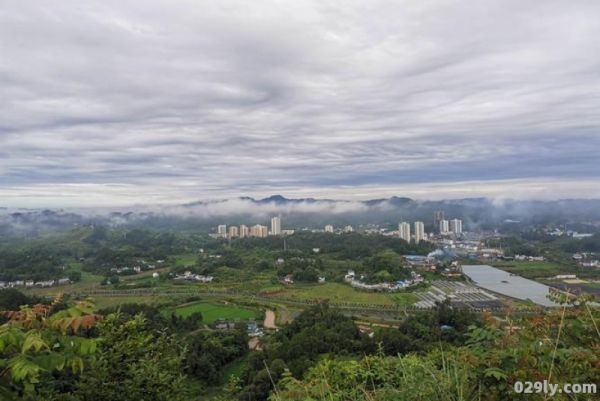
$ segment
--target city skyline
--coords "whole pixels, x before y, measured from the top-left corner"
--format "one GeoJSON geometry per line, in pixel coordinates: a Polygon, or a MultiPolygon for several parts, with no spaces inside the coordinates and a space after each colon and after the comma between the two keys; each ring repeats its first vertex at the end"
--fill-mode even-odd
{"type": "Polygon", "coordinates": [[[25,0],[3,4],[0,31],[4,40],[1,88],[4,104],[0,114],[0,206],[33,207],[120,206],[186,202],[234,197],[241,193],[259,197],[279,193],[286,196],[358,200],[395,195],[421,199],[480,197],[529,199],[600,198],[599,130],[600,45],[599,2],[491,1],[475,6],[470,3],[300,1],[295,3],[225,1],[193,7],[183,3],[149,1],[142,4],[111,1],[89,2],[85,8],[68,1],[50,4],[25,0]]]}

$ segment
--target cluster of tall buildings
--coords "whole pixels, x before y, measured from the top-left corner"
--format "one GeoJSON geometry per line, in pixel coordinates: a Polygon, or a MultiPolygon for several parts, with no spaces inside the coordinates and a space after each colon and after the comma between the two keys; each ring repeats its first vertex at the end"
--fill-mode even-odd
{"type": "Polygon", "coordinates": [[[345,227],[336,229],[333,225],[329,224],[328,224],[324,226],[324,232],[327,233],[341,232],[348,233],[354,232],[354,228],[350,225],[346,225],[345,227]]]}
{"type": "Polygon", "coordinates": [[[273,217],[271,220],[271,229],[264,225],[256,224],[252,226],[243,225],[237,226],[228,226],[224,224],[218,226],[216,236],[220,238],[233,238],[258,237],[262,238],[271,235],[282,235],[281,222],[281,217],[273,217]]]}
{"type": "MultiPolygon", "coordinates": [[[[424,223],[420,221],[416,221],[414,224],[414,239],[417,244],[421,241],[426,239],[427,237],[425,232],[424,223]]],[[[399,229],[399,237],[409,243],[410,243],[412,239],[411,232],[411,227],[410,223],[406,222],[401,222],[398,227],[399,229]]]]}
{"type": "MultiPolygon", "coordinates": [[[[440,235],[457,234],[461,234],[463,230],[462,227],[462,220],[458,219],[446,220],[443,211],[436,211],[434,214],[434,225],[439,231],[440,235]]],[[[414,235],[411,235],[411,224],[407,222],[401,222],[398,227],[399,237],[404,240],[410,243],[413,239],[418,244],[419,242],[427,239],[427,235],[425,231],[425,224],[421,221],[416,221],[414,224],[414,235]]]]}
{"type": "Polygon", "coordinates": [[[444,219],[439,222],[439,233],[443,235],[446,234],[461,234],[462,232],[462,220],[458,219],[446,220],[444,219]]]}
{"type": "Polygon", "coordinates": [[[462,220],[458,219],[446,220],[444,211],[434,211],[434,226],[438,227],[439,233],[443,235],[448,234],[461,234],[463,230],[462,227],[462,220]]]}

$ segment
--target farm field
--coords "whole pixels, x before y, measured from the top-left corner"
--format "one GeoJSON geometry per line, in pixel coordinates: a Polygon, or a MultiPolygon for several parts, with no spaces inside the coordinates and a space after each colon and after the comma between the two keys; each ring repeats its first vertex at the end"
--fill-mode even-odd
{"type": "Polygon", "coordinates": [[[120,305],[130,303],[136,303],[149,305],[154,306],[158,306],[166,302],[173,302],[174,300],[173,296],[168,297],[146,296],[117,297],[116,297],[99,296],[92,299],[97,309],[101,309],[120,305]]]}
{"type": "Polygon", "coordinates": [[[337,283],[328,283],[319,285],[295,285],[287,287],[276,293],[278,297],[295,299],[304,301],[309,300],[319,300],[321,301],[328,300],[333,303],[344,303],[363,304],[382,305],[409,304],[411,299],[416,299],[413,294],[407,293],[386,293],[359,291],[345,284],[337,283]]]}
{"type": "Polygon", "coordinates": [[[522,276],[526,278],[549,277],[561,274],[565,274],[573,270],[570,267],[551,262],[539,262],[517,261],[512,261],[508,262],[504,262],[490,263],[491,266],[499,268],[508,272],[522,276]]]}
{"type": "Polygon", "coordinates": [[[197,312],[201,312],[203,316],[203,322],[209,324],[210,324],[221,318],[226,319],[244,319],[257,318],[259,315],[259,311],[246,308],[239,307],[235,305],[228,304],[228,305],[217,303],[195,303],[175,308],[174,310],[175,314],[180,317],[186,317],[197,312]]]}
{"type": "Polygon", "coordinates": [[[198,255],[194,253],[190,253],[188,254],[182,254],[174,256],[176,266],[193,266],[197,263],[198,255]]]}

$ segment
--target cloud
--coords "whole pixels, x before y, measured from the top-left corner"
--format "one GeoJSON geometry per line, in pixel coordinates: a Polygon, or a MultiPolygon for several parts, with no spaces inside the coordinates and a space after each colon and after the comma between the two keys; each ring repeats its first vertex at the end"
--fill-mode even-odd
{"type": "Polygon", "coordinates": [[[425,1],[373,2],[346,1],[252,2],[133,1],[64,2],[49,4],[26,0],[5,2],[0,13],[0,89],[4,101],[0,113],[0,203],[13,206],[114,205],[187,201],[197,199],[278,193],[363,199],[376,192],[425,198],[454,197],[464,194],[512,196],[515,181],[521,188],[533,187],[523,196],[560,197],[594,197],[599,183],[600,69],[600,3],[592,1],[486,1],[474,3],[425,1]]]}

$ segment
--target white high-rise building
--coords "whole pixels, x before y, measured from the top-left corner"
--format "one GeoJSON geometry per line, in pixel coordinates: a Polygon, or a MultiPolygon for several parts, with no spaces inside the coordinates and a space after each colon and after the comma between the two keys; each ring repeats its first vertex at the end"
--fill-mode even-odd
{"type": "Polygon", "coordinates": [[[445,220],[440,220],[439,224],[439,228],[440,234],[447,234],[449,231],[449,221],[444,219],[445,220]]]}
{"type": "Polygon", "coordinates": [[[399,234],[400,238],[404,240],[408,243],[410,243],[411,239],[411,233],[410,224],[406,222],[401,222],[399,225],[399,234]]]}
{"type": "Polygon", "coordinates": [[[235,238],[239,236],[238,226],[230,226],[229,229],[229,238],[235,238]]]}
{"type": "Polygon", "coordinates": [[[417,220],[414,224],[415,236],[415,242],[418,243],[422,240],[425,240],[425,234],[424,223],[417,220]]]}
{"type": "Polygon", "coordinates": [[[227,237],[227,226],[223,224],[224,225],[218,225],[217,232],[218,236],[221,237],[227,237]]]}
{"type": "Polygon", "coordinates": [[[250,236],[255,237],[267,237],[268,235],[268,228],[269,227],[258,224],[256,224],[250,228],[250,236]]]}
{"type": "Polygon", "coordinates": [[[268,236],[268,227],[264,225],[261,225],[260,228],[260,237],[264,237],[263,238],[268,236]]]}
{"type": "Polygon", "coordinates": [[[456,234],[458,234],[462,233],[462,220],[458,219],[454,219],[450,221],[450,231],[456,234]]]}
{"type": "Polygon", "coordinates": [[[271,235],[281,235],[281,221],[280,217],[275,217],[271,218],[271,235]]]}
{"type": "Polygon", "coordinates": [[[244,238],[249,236],[249,230],[248,226],[244,225],[240,225],[239,230],[239,234],[240,238],[244,238]]]}
{"type": "Polygon", "coordinates": [[[349,233],[354,231],[353,227],[350,225],[348,225],[344,227],[344,232],[349,233]]]}
{"type": "Polygon", "coordinates": [[[324,228],[325,232],[329,233],[333,233],[334,232],[334,228],[333,225],[328,225],[330,224],[326,225],[325,226],[324,228]]]}

